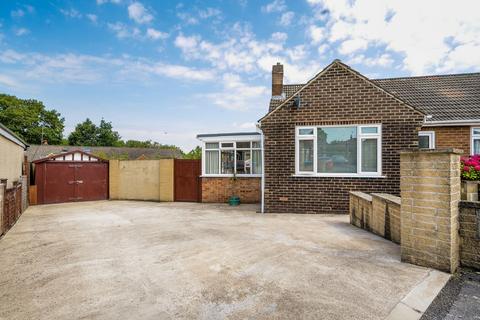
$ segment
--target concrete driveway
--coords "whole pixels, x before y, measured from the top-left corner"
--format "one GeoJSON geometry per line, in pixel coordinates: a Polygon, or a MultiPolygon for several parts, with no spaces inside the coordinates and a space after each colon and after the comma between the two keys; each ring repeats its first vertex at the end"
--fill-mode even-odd
{"type": "Polygon", "coordinates": [[[245,206],[235,209],[222,205],[110,201],[30,207],[15,226],[0,242],[0,319],[372,319],[383,319],[415,287],[427,278],[431,270],[399,262],[399,246],[350,225],[347,216],[301,215],[263,215],[255,213],[255,207],[245,206]]]}

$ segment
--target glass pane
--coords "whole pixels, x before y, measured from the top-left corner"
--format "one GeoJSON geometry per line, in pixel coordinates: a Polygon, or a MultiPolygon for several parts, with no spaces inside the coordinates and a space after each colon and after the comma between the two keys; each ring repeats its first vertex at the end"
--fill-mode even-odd
{"type": "Polygon", "coordinates": [[[249,150],[250,146],[250,142],[237,142],[236,145],[237,143],[236,147],[239,148],[248,148],[249,150]]]}
{"type": "Polygon", "coordinates": [[[218,142],[216,143],[206,143],[205,146],[206,149],[217,149],[219,148],[219,144],[218,142]]]}
{"type": "Polygon", "coordinates": [[[314,158],[313,152],[314,152],[313,148],[314,144],[313,140],[300,140],[299,143],[299,171],[305,172],[312,171],[313,171],[313,156],[314,158]]]}
{"type": "Polygon", "coordinates": [[[362,127],[361,129],[361,133],[364,134],[374,134],[378,133],[378,127],[362,127]]]}
{"type": "Polygon", "coordinates": [[[252,148],[261,148],[261,145],[259,141],[253,141],[252,144],[252,148]]]}
{"type": "Polygon", "coordinates": [[[361,169],[362,172],[377,172],[378,157],[377,150],[377,139],[362,139],[361,144],[362,142],[361,169]]]}
{"type": "Polygon", "coordinates": [[[221,152],[221,173],[224,174],[233,174],[234,170],[234,151],[232,150],[225,150],[221,152]]]}
{"type": "Polygon", "coordinates": [[[480,139],[474,139],[473,144],[473,152],[475,155],[480,154],[480,139]]]}
{"type": "Polygon", "coordinates": [[[219,151],[206,151],[205,154],[205,174],[218,174],[219,172],[219,151]]]}
{"type": "Polygon", "coordinates": [[[255,174],[261,174],[262,172],[261,152],[260,150],[253,150],[252,153],[252,173],[255,174]]]}
{"type": "Polygon", "coordinates": [[[233,146],[233,143],[222,143],[221,146],[222,144],[222,148],[233,148],[234,144],[233,146]]]}
{"type": "Polygon", "coordinates": [[[317,169],[319,173],[357,173],[357,131],[356,127],[322,127],[317,130],[318,165],[317,169]]]}
{"type": "Polygon", "coordinates": [[[430,147],[430,137],[427,135],[423,135],[419,136],[419,148],[424,149],[429,149],[430,147]]]}
{"type": "Polygon", "coordinates": [[[236,173],[239,174],[250,174],[251,172],[251,163],[250,150],[237,150],[236,153],[236,173]]]}
{"type": "Polygon", "coordinates": [[[480,128],[474,128],[473,130],[473,134],[478,135],[476,134],[480,135],[480,128]]]}
{"type": "Polygon", "coordinates": [[[299,129],[299,135],[313,135],[314,133],[314,129],[312,128],[308,128],[306,129],[299,129]]]}

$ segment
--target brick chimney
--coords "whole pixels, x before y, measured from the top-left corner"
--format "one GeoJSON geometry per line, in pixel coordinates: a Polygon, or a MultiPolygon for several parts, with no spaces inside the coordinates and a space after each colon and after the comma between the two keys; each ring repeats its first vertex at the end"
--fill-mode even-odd
{"type": "Polygon", "coordinates": [[[277,63],[277,64],[272,66],[272,97],[277,97],[282,96],[283,92],[283,65],[278,62],[277,63]]]}

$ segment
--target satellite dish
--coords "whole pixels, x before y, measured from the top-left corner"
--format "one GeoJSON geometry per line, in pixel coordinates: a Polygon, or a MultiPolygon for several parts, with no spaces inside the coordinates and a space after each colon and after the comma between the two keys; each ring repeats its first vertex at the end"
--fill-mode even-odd
{"type": "Polygon", "coordinates": [[[301,105],[301,99],[300,95],[296,95],[298,96],[295,96],[293,102],[294,102],[294,106],[298,109],[300,109],[301,105]]]}

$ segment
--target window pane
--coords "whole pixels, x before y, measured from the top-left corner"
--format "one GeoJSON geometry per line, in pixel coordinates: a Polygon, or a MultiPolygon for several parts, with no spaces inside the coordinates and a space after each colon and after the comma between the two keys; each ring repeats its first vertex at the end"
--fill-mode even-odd
{"type": "Polygon", "coordinates": [[[233,143],[222,143],[221,146],[222,144],[222,148],[233,148],[234,144],[233,146],[233,143]]]}
{"type": "Polygon", "coordinates": [[[430,147],[430,137],[426,135],[423,135],[419,136],[419,148],[424,149],[429,149],[430,147]]]}
{"type": "Polygon", "coordinates": [[[357,173],[357,131],[356,127],[322,127],[317,130],[318,165],[317,169],[319,173],[357,173]]]}
{"type": "Polygon", "coordinates": [[[312,171],[313,171],[313,152],[314,152],[313,148],[314,144],[313,140],[300,140],[299,143],[299,171],[305,172],[312,171]]]}
{"type": "Polygon", "coordinates": [[[361,129],[361,133],[364,134],[377,134],[378,132],[378,127],[362,127],[361,129]]]}
{"type": "Polygon", "coordinates": [[[475,155],[480,154],[480,138],[478,139],[474,139],[473,142],[473,152],[475,155]]]}
{"type": "Polygon", "coordinates": [[[225,150],[221,151],[221,173],[224,174],[233,174],[234,170],[234,151],[232,150],[225,150]]]}
{"type": "Polygon", "coordinates": [[[299,129],[299,135],[313,135],[314,133],[314,129],[312,128],[308,128],[306,129],[299,129]]]}
{"type": "Polygon", "coordinates": [[[261,145],[259,141],[253,141],[252,144],[252,148],[261,148],[261,145]]]}
{"type": "Polygon", "coordinates": [[[261,150],[253,150],[252,153],[252,173],[255,174],[261,174],[262,172],[261,152],[261,150]]]}
{"type": "Polygon", "coordinates": [[[218,149],[219,147],[219,143],[206,143],[205,146],[206,149],[218,149]]]}
{"type": "Polygon", "coordinates": [[[362,142],[361,151],[362,149],[361,160],[361,172],[377,172],[377,166],[378,162],[377,153],[377,139],[362,139],[361,144],[362,142]]]}
{"type": "Polygon", "coordinates": [[[250,150],[237,150],[236,153],[236,173],[239,174],[250,174],[251,172],[251,163],[250,150]]]}
{"type": "Polygon", "coordinates": [[[236,147],[239,148],[250,148],[250,142],[237,142],[236,145],[237,143],[236,147]]]}
{"type": "Polygon", "coordinates": [[[473,134],[478,135],[480,135],[480,128],[473,128],[473,134]]]}
{"type": "Polygon", "coordinates": [[[205,174],[218,174],[219,172],[219,151],[206,151],[205,154],[205,174]]]}

